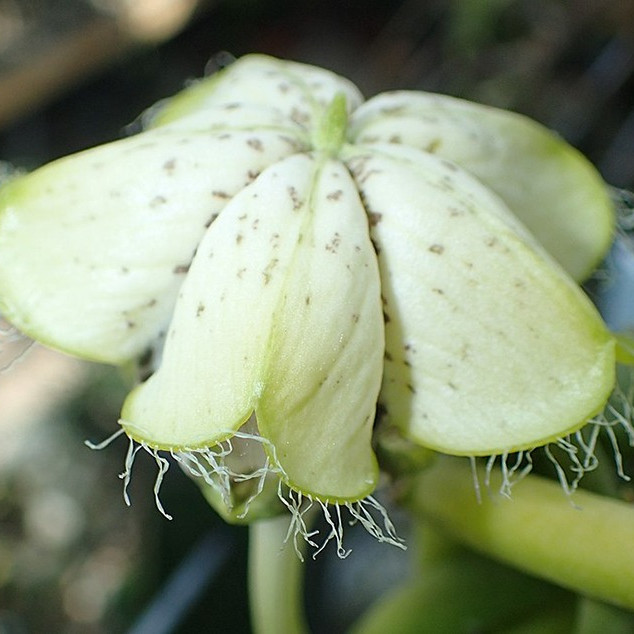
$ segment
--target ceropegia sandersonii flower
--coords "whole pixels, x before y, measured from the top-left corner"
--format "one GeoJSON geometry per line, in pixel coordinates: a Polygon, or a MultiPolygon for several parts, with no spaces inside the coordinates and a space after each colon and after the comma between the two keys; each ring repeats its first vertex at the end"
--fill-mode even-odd
{"type": "Polygon", "coordinates": [[[413,441],[436,451],[466,456],[499,455],[543,445],[578,430],[603,407],[614,385],[614,340],[576,282],[592,270],[611,241],[613,218],[604,183],[585,159],[565,143],[525,117],[446,97],[415,92],[384,93],[365,102],[354,85],[326,70],[252,54],[197,83],[150,113],[141,134],[55,161],[0,188],[0,304],[3,315],[25,333],[53,347],[92,360],[121,365],[152,354],[152,375],[133,389],[123,407],[120,426],[131,440],[127,474],[139,447],[153,453],[163,475],[169,454],[206,483],[208,496],[226,517],[246,516],[273,491],[292,510],[295,529],[305,534],[302,500],[320,502],[339,541],[342,505],[380,538],[397,543],[388,519],[381,530],[369,514],[383,511],[371,495],[379,477],[371,441],[377,402],[385,419],[413,441]]]}

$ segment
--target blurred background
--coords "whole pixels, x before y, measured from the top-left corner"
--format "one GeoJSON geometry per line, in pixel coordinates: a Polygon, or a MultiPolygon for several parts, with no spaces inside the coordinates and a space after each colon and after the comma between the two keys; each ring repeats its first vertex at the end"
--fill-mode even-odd
{"type": "MultiPolygon", "coordinates": [[[[218,54],[260,52],[325,66],[354,80],[367,96],[392,88],[409,88],[446,93],[526,113],[550,127],[588,155],[611,185],[633,189],[634,181],[634,2],[619,0],[0,0],[0,172],[33,168],[62,155],[123,136],[143,109],[185,87],[188,80],[213,71],[218,54]]],[[[162,502],[175,519],[168,523],[156,510],[151,492],[156,468],[149,456],[139,456],[131,487],[132,508],[123,505],[120,479],[126,446],[122,439],[103,451],[89,451],[82,440],[100,441],[113,432],[125,391],[123,379],[111,368],[91,367],[33,345],[4,327],[0,356],[0,490],[0,633],[73,633],[250,632],[245,583],[246,529],[225,527],[177,468],[170,471],[162,490],[162,502]]],[[[376,558],[381,557],[382,582],[388,585],[403,575],[408,561],[384,547],[368,560],[364,537],[351,533],[357,564],[340,567],[326,556],[316,562],[308,589],[313,605],[309,614],[315,632],[340,632],[377,591],[376,558]]]]}

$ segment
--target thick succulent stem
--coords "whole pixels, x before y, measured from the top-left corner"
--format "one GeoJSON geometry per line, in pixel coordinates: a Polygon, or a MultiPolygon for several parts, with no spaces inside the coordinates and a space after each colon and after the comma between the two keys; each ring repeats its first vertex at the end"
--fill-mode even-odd
{"type": "Polygon", "coordinates": [[[620,501],[579,490],[568,500],[556,482],[531,475],[515,485],[511,500],[495,494],[501,479],[493,472],[491,479],[491,495],[484,492],[480,503],[475,494],[468,462],[463,459],[440,458],[437,463],[418,476],[406,502],[414,513],[427,518],[462,542],[483,553],[565,587],[614,605],[634,609],[634,550],[630,547],[634,528],[634,508],[620,501]]]}

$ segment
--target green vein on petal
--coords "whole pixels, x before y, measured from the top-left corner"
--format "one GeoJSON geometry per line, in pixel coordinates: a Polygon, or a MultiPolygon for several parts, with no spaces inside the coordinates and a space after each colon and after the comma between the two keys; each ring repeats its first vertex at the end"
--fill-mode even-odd
{"type": "Polygon", "coordinates": [[[175,309],[159,371],[130,394],[122,410],[122,426],[131,437],[159,448],[178,449],[209,446],[231,435],[255,410],[262,435],[273,443],[288,484],[304,492],[331,498],[356,499],[368,494],[376,483],[376,463],[369,443],[382,370],[383,338],[378,272],[367,229],[367,221],[349,175],[339,163],[322,160],[321,165],[307,155],[295,155],[269,168],[229,203],[200,244],[175,309]]]}
{"type": "Polygon", "coordinates": [[[458,166],[417,150],[400,145],[378,145],[350,151],[349,165],[353,171],[372,223],[372,238],[378,248],[386,319],[386,363],[381,399],[391,420],[404,428],[411,437],[429,448],[460,455],[487,455],[537,446],[576,430],[601,409],[614,385],[614,342],[590,301],[569,277],[521,231],[501,200],[458,166]]]}
{"type": "Polygon", "coordinates": [[[0,311],[21,331],[51,346],[92,360],[120,364],[142,353],[168,325],[177,293],[198,244],[208,226],[221,211],[226,202],[270,164],[297,150],[288,137],[273,131],[242,130],[203,135],[162,128],[66,157],[9,182],[0,189],[0,311]]]}
{"type": "Polygon", "coordinates": [[[590,274],[608,249],[613,236],[614,214],[605,183],[590,162],[573,148],[537,122],[518,114],[446,96],[417,92],[398,91],[379,95],[369,100],[356,111],[352,118],[349,138],[356,143],[403,143],[458,163],[503,198],[507,205],[536,236],[545,247],[575,279],[582,280],[590,274]]]}

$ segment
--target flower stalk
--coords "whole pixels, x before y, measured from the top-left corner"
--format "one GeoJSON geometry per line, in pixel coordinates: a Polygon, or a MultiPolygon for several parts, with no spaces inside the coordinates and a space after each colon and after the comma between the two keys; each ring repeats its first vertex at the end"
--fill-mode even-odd
{"type": "Polygon", "coordinates": [[[479,502],[473,488],[468,461],[443,457],[414,479],[405,503],[415,515],[428,519],[459,541],[489,556],[567,588],[617,606],[634,610],[634,586],[624,580],[631,579],[634,568],[634,552],[629,546],[634,530],[634,509],[626,503],[578,489],[567,505],[558,483],[530,474],[514,486],[512,500],[494,493],[502,480],[500,473],[491,473],[489,495],[486,491],[479,502]]]}
{"type": "Polygon", "coordinates": [[[303,608],[303,564],[291,544],[283,544],[288,528],[288,519],[285,515],[255,522],[250,525],[249,572],[249,593],[253,631],[257,634],[307,634],[308,630],[305,620],[303,608]]]}

